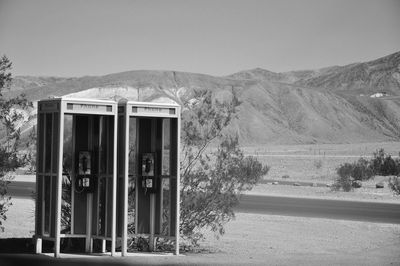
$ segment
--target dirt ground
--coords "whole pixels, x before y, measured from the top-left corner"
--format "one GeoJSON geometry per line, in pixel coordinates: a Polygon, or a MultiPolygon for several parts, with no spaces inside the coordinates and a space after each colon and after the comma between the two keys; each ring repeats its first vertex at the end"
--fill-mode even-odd
{"type": "Polygon", "coordinates": [[[303,145],[262,145],[255,147],[244,147],[245,154],[255,156],[264,164],[270,166],[270,170],[265,179],[280,179],[284,176],[293,181],[304,181],[332,183],[336,175],[336,169],[342,164],[355,162],[361,157],[368,159],[372,158],[374,152],[382,148],[394,158],[399,155],[400,147],[400,142],[389,142],[385,143],[368,143],[346,144],[325,144],[303,145]]]}
{"type": "Polygon", "coordinates": [[[292,217],[238,213],[235,221],[226,225],[226,235],[218,241],[210,236],[204,244],[218,252],[204,256],[224,258],[228,261],[241,261],[246,263],[288,265],[400,265],[400,225],[371,223],[313,218],[292,217]]]}
{"type": "Polygon", "coordinates": [[[12,205],[6,214],[8,219],[4,222],[5,232],[0,233],[0,238],[8,238],[29,237],[34,234],[34,218],[35,204],[32,199],[20,199],[12,198],[12,205]]]}
{"type": "MultiPolygon", "coordinates": [[[[314,218],[292,217],[243,213],[236,213],[236,219],[226,225],[226,234],[218,240],[209,233],[201,245],[207,250],[201,253],[186,253],[181,256],[116,258],[100,258],[104,265],[112,265],[169,264],[176,265],[330,265],[400,265],[400,225],[314,218]]],[[[332,183],[336,167],[345,162],[353,162],[361,156],[369,156],[377,149],[382,147],[395,156],[400,149],[400,143],[371,143],[373,144],[313,145],[305,145],[247,148],[245,153],[258,155],[263,162],[272,167],[270,173],[264,178],[291,181],[304,181],[332,183]],[[289,178],[281,179],[287,174],[289,178]]],[[[328,187],[307,187],[284,185],[260,184],[247,194],[351,200],[400,203],[400,196],[395,196],[387,186],[388,177],[375,177],[374,179],[363,183],[363,187],[350,192],[337,192],[328,187]],[[376,189],[375,184],[382,181],[386,186],[382,189],[376,189]]],[[[34,223],[34,201],[27,199],[13,199],[13,205],[7,214],[8,218],[4,224],[7,230],[0,234],[0,238],[29,237],[33,235],[34,223]]],[[[78,258],[70,262],[88,264],[86,260],[78,258]]],[[[89,260],[96,263],[101,260],[93,258],[89,260]]]]}
{"type": "MultiPolygon", "coordinates": [[[[130,260],[146,264],[214,265],[219,264],[242,265],[246,264],[259,265],[400,265],[400,225],[310,218],[238,213],[235,219],[226,225],[226,234],[218,240],[210,233],[201,245],[208,251],[201,253],[188,253],[178,256],[157,257],[110,259],[110,264],[114,263],[128,265],[130,260]]],[[[33,213],[34,205],[32,200],[26,199],[13,199],[14,203],[8,213],[8,218],[5,223],[6,231],[0,235],[1,238],[20,237],[28,237],[33,234],[34,222],[33,213]]],[[[82,261],[76,259],[77,263],[82,261]]]]}

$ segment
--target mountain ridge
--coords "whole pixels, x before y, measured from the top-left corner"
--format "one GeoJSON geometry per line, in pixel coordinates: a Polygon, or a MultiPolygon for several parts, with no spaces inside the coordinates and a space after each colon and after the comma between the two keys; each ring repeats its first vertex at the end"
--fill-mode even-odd
{"type": "MultiPolygon", "coordinates": [[[[348,64],[344,66],[335,66],[314,70],[293,71],[278,73],[260,68],[242,71],[226,76],[219,77],[203,74],[174,71],[156,71],[140,70],[128,71],[99,76],[87,76],[76,78],[15,76],[10,96],[24,92],[29,100],[35,101],[52,96],[61,96],[73,93],[79,96],[86,90],[94,88],[124,88],[128,90],[137,90],[141,101],[151,100],[157,97],[166,97],[178,101],[190,99],[193,90],[212,89],[214,98],[229,97],[234,90],[242,103],[239,108],[238,117],[229,128],[228,133],[238,134],[241,142],[246,145],[264,144],[337,143],[392,141],[400,141],[400,101],[395,97],[400,96],[400,52],[398,52],[369,62],[348,64]],[[386,92],[387,98],[369,98],[375,92],[386,92]]],[[[93,89],[93,94],[85,94],[86,97],[98,97],[93,89]]]]}

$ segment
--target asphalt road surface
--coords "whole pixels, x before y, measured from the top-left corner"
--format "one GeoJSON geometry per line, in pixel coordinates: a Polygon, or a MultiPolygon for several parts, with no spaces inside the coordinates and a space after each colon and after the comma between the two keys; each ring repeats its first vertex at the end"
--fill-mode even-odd
{"type": "MultiPolygon", "coordinates": [[[[400,224],[400,204],[366,202],[348,201],[301,198],[267,196],[241,195],[240,204],[236,207],[236,211],[241,212],[292,216],[311,217],[363,221],[400,224]]],[[[14,197],[19,198],[31,198],[35,190],[35,183],[31,182],[12,182],[9,186],[9,194],[14,197]]]]}
{"type": "Polygon", "coordinates": [[[379,203],[369,202],[346,201],[318,199],[267,196],[242,195],[239,206],[235,209],[239,212],[254,213],[309,217],[316,217],[334,219],[353,220],[386,223],[393,223],[400,224],[400,204],[379,203]]]}
{"type": "Polygon", "coordinates": [[[12,197],[21,198],[29,198],[33,199],[33,196],[36,189],[36,183],[32,182],[27,182],[19,181],[17,182],[11,182],[8,186],[8,192],[12,197]]]}

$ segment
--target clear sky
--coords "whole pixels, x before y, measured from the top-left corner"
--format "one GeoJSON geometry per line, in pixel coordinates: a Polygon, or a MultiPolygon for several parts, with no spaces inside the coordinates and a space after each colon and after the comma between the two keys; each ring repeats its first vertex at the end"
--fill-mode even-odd
{"type": "Polygon", "coordinates": [[[273,0],[269,1],[241,0],[161,0],[157,1],[89,0],[0,0],[0,54],[6,54],[13,63],[13,75],[71,76],[100,75],[130,70],[148,69],[185,71],[215,75],[226,75],[242,70],[259,67],[278,72],[293,70],[308,69],[372,60],[395,52],[400,51],[400,0],[273,0]]]}

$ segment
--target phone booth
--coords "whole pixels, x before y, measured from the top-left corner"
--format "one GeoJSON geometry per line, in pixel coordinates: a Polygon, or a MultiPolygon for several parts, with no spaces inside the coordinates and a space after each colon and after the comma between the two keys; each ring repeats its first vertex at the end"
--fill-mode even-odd
{"type": "Polygon", "coordinates": [[[150,251],[156,250],[158,239],[169,239],[175,243],[175,254],[179,254],[179,185],[180,181],[179,168],[180,106],[175,103],[161,103],[137,102],[121,100],[118,105],[118,181],[119,187],[125,188],[123,193],[118,193],[119,197],[118,201],[123,202],[126,207],[120,210],[123,214],[117,216],[122,218],[118,220],[118,233],[122,238],[122,255],[127,255],[127,241],[136,237],[147,237],[150,251]]]}
{"type": "Polygon", "coordinates": [[[175,253],[179,255],[179,165],[180,107],[176,104],[134,102],[122,100],[118,103],[114,101],[71,98],[63,97],[38,101],[38,121],[35,227],[36,253],[42,253],[42,240],[54,241],[54,256],[59,257],[62,241],[74,238],[85,239],[85,252],[92,253],[95,247],[104,253],[108,249],[113,257],[119,247],[123,256],[127,255],[128,245],[141,238],[147,238],[150,251],[155,251],[158,241],[169,241],[174,244],[175,253]]]}
{"type": "Polygon", "coordinates": [[[42,253],[42,240],[54,241],[54,254],[57,258],[60,253],[60,243],[63,238],[85,238],[85,252],[92,252],[93,243],[96,239],[101,242],[102,250],[105,251],[106,241],[111,241],[111,255],[115,254],[116,245],[117,223],[116,219],[117,205],[117,118],[118,110],[116,101],[64,98],[63,97],[39,101],[38,106],[37,172],[36,177],[36,200],[35,227],[36,253],[42,253]]]}

